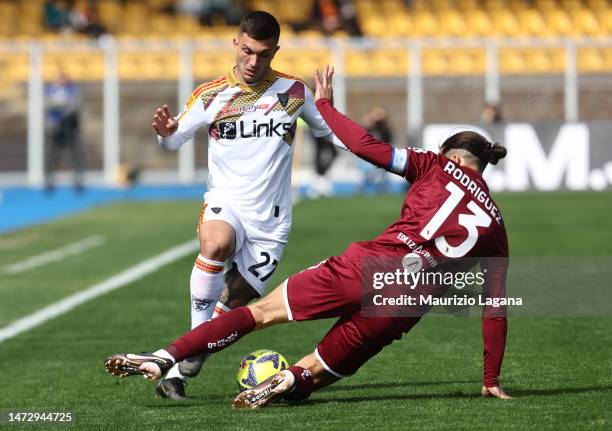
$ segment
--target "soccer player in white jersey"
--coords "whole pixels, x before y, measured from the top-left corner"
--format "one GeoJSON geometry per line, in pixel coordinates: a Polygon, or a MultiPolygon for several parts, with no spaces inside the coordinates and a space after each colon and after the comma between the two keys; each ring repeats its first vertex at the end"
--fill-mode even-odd
{"type": "MultiPolygon", "coordinates": [[[[208,188],[198,226],[200,251],[191,274],[190,283],[192,328],[232,308],[245,305],[262,294],[281,258],[291,226],[291,169],[297,120],[299,116],[310,126],[315,137],[322,137],[342,148],[346,148],[332,133],[316,108],[311,90],[300,80],[272,69],[270,64],[279,48],[280,27],[276,19],[268,13],[257,11],[244,16],[233,42],[236,53],[236,65],[225,75],[197,87],[178,117],[173,117],[166,104],[155,111],[153,125],[162,148],[175,150],[192,138],[198,128],[207,127],[209,143],[208,162],[208,188]]],[[[188,359],[176,365],[157,386],[157,395],[162,398],[185,399],[185,379],[198,374],[206,357],[188,359]]]]}

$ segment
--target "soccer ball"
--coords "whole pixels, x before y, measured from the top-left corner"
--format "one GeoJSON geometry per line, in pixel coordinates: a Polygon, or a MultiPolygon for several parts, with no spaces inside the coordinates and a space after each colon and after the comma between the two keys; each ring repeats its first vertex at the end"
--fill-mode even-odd
{"type": "Polygon", "coordinates": [[[236,377],[238,386],[240,392],[254,387],[281,371],[287,369],[289,365],[286,359],[279,353],[271,350],[261,349],[250,353],[243,358],[236,377]]]}

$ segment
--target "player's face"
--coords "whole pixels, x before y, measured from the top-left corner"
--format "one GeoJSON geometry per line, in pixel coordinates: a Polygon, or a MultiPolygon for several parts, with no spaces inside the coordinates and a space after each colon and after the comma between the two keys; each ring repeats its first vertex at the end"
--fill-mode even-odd
{"type": "Polygon", "coordinates": [[[252,84],[262,81],[267,75],[270,69],[270,65],[279,47],[275,39],[257,40],[250,37],[245,33],[240,33],[233,41],[236,52],[236,57],[237,71],[247,84],[252,84]]]}

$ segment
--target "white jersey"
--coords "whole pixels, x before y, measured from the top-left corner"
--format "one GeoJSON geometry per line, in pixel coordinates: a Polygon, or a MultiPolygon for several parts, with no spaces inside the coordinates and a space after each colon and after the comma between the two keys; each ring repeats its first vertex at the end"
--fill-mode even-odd
{"type": "Polygon", "coordinates": [[[237,208],[247,221],[264,230],[290,228],[292,203],[291,194],[291,170],[297,121],[300,116],[310,127],[315,137],[329,136],[336,145],[344,147],[334,136],[316,108],[311,90],[303,81],[272,70],[264,81],[252,86],[240,84],[233,71],[213,81],[202,84],[194,91],[182,112],[178,115],[179,126],[177,132],[166,138],[159,138],[160,144],[167,149],[176,149],[193,137],[197,129],[208,125],[209,148],[208,153],[208,197],[223,198],[237,208]]]}

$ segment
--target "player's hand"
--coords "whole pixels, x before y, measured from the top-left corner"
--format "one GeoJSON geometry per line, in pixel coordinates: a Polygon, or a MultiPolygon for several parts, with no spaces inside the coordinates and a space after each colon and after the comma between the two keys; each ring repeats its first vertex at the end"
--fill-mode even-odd
{"type": "Polygon", "coordinates": [[[174,133],[177,129],[179,124],[177,120],[171,115],[167,105],[165,105],[157,109],[153,118],[152,126],[159,136],[165,138],[169,136],[174,133]]]}
{"type": "Polygon", "coordinates": [[[483,386],[481,390],[481,393],[483,397],[488,397],[492,396],[503,400],[513,399],[511,397],[505,393],[501,387],[497,386],[491,387],[487,387],[483,386]]]}
{"type": "Polygon", "coordinates": [[[334,72],[334,68],[327,65],[321,74],[318,69],[316,70],[315,77],[316,88],[315,93],[315,102],[321,99],[329,99],[333,103],[333,95],[332,80],[334,72]]]}

